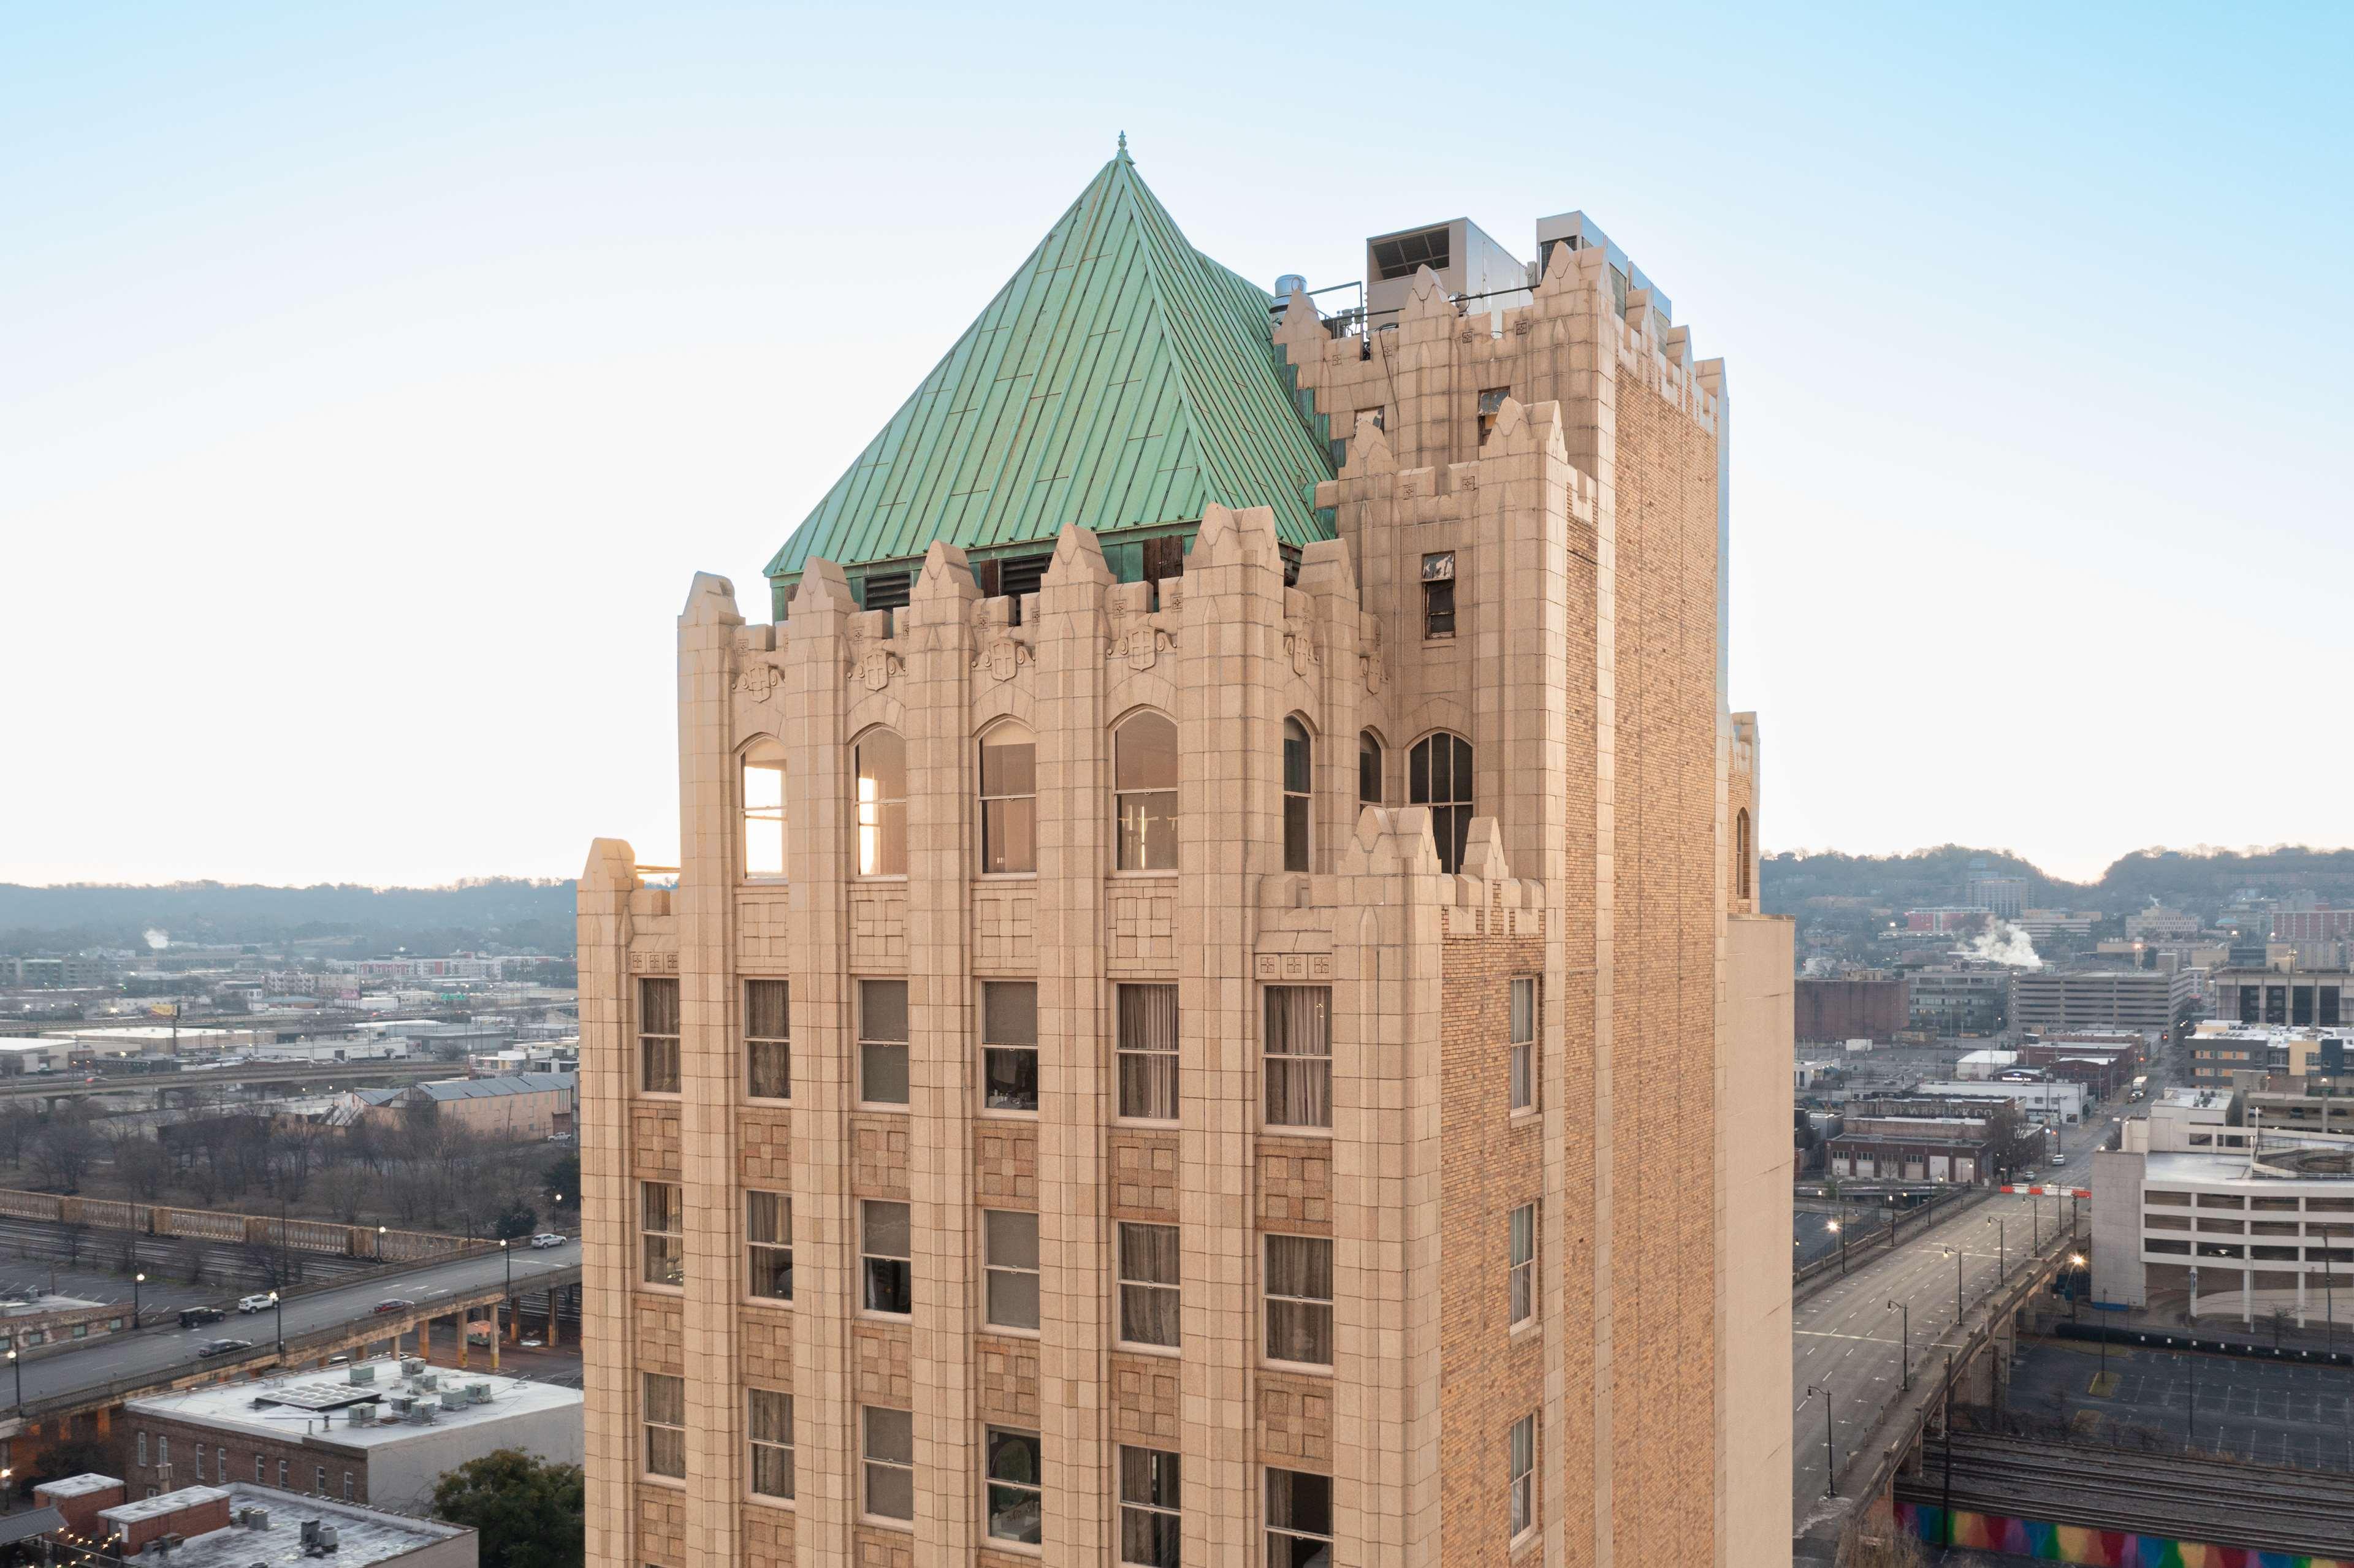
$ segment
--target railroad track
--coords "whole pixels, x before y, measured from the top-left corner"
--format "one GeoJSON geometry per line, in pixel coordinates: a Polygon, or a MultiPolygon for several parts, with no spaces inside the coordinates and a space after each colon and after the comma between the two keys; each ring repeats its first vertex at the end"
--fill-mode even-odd
{"type": "MultiPolygon", "coordinates": [[[[1958,1432],[1953,1437],[1951,1499],[1957,1510],[2293,1554],[2354,1557],[2354,1477],[2180,1455],[2152,1454],[1958,1432]]],[[[1899,1477],[1896,1492],[1901,1501],[1938,1506],[1945,1500],[1945,1441],[1939,1436],[1925,1440],[1922,1474],[1899,1477]]]]}

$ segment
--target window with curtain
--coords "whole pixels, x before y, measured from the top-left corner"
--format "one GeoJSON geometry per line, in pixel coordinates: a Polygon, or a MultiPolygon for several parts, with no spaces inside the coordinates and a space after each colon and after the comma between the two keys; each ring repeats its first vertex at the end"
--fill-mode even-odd
{"type": "Polygon", "coordinates": [[[1510,1532],[1514,1541],[1533,1531],[1537,1519],[1534,1486],[1536,1434],[1536,1419],[1533,1413],[1515,1423],[1510,1431],[1508,1484],[1510,1501],[1510,1532]]]}
{"type": "Polygon", "coordinates": [[[648,1093],[677,1094],[681,1088],[681,1011],[679,981],[676,978],[642,978],[639,981],[639,1013],[638,1025],[642,1066],[642,1088],[648,1093]]]}
{"type": "Polygon", "coordinates": [[[1516,978],[1510,982],[1509,1107],[1511,1111],[1532,1110],[1537,1107],[1536,1040],[1538,1024],[1537,983],[1535,978],[1516,978]]]}
{"type": "Polygon", "coordinates": [[[790,1301],[792,1298],[791,1199],[788,1193],[749,1190],[744,1194],[748,1248],[748,1291],[756,1298],[790,1301]]]}
{"type": "Polygon", "coordinates": [[[1378,806],[1384,804],[1383,748],[1379,740],[1370,730],[1360,734],[1358,791],[1361,805],[1378,806]]]}
{"type": "Polygon", "coordinates": [[[1266,1472],[1267,1568],[1330,1568],[1333,1534],[1331,1478],[1325,1476],[1268,1467],[1266,1472]]]}
{"type": "Polygon", "coordinates": [[[642,1278],[648,1283],[670,1286],[684,1286],[683,1202],[680,1185],[669,1182],[645,1181],[641,1183],[642,1278]]]}
{"type": "Polygon", "coordinates": [[[1034,1330],[1039,1328],[1039,1279],[1038,1214],[1029,1211],[984,1211],[984,1322],[995,1327],[1034,1330]]]}
{"type": "Polygon", "coordinates": [[[1182,1534],[1181,1457],[1175,1452],[1121,1446],[1119,1451],[1119,1563],[1140,1568],[1180,1568],[1182,1534]]]}
{"type": "Polygon", "coordinates": [[[642,1412],[646,1473],[682,1479],[685,1474],[685,1406],[683,1377],[644,1372],[642,1375],[642,1412]]]}
{"type": "Polygon", "coordinates": [[[1119,1115],[1128,1118],[1175,1121],[1178,1116],[1178,986],[1120,984],[1117,995],[1117,1044],[1119,1115]]]}
{"type": "Polygon", "coordinates": [[[1327,1237],[1266,1235],[1265,1323],[1266,1354],[1270,1360],[1330,1366],[1332,1357],[1332,1242],[1327,1237]]]}
{"type": "Polygon", "coordinates": [[[904,1106],[909,1101],[909,1061],[907,981],[869,980],[859,981],[860,1098],[873,1104],[904,1106]]]}
{"type": "Polygon", "coordinates": [[[1122,723],[1114,735],[1117,868],[1125,871],[1165,871],[1177,869],[1179,779],[1177,727],[1166,715],[1141,711],[1122,723]]]}
{"type": "Polygon", "coordinates": [[[987,1526],[989,1537],[1032,1544],[1041,1542],[1042,1504],[1042,1444],[1038,1434],[992,1426],[985,1429],[985,1467],[987,1526]]]}
{"type": "Polygon", "coordinates": [[[790,1097],[790,983],[782,980],[753,980],[746,981],[745,1008],[747,1091],[751,1097],[782,1099],[790,1097]]]}
{"type": "Polygon", "coordinates": [[[755,1388],[748,1390],[748,1427],[750,1448],[750,1490],[757,1495],[786,1499],[795,1497],[793,1397],[790,1393],[755,1388]]]}
{"type": "Polygon", "coordinates": [[[748,878],[782,878],[786,874],[786,753],[782,745],[771,738],[761,737],[745,750],[739,770],[741,805],[743,874],[748,878]]]}
{"type": "Polygon", "coordinates": [[[1515,1327],[1534,1318],[1536,1309],[1536,1287],[1535,1266],[1537,1234],[1537,1209],[1533,1203],[1512,1209],[1508,1219],[1508,1323],[1515,1327]]]}
{"type": "Polygon", "coordinates": [[[1308,872],[1310,868],[1310,829],[1312,797],[1312,746],[1307,728],[1295,717],[1286,717],[1283,726],[1282,757],[1284,869],[1288,872],[1308,872]]]}
{"type": "Polygon", "coordinates": [[[1451,874],[1460,870],[1473,810],[1473,751],[1468,740],[1441,731],[1426,737],[1413,747],[1409,756],[1409,803],[1431,807],[1434,841],[1442,870],[1451,874]]]}
{"type": "Polygon", "coordinates": [[[1177,1226],[1122,1222],[1119,1226],[1119,1338],[1130,1343],[1174,1348],[1180,1343],[1180,1271],[1179,1232],[1177,1226]]]}
{"type": "Polygon", "coordinates": [[[854,750],[856,831],[855,865],[858,875],[896,875],[907,873],[907,816],[906,751],[903,738],[888,729],[869,730],[858,742],[854,750]]]}
{"type": "Polygon", "coordinates": [[[1331,1058],[1330,1027],[1330,987],[1266,987],[1264,1075],[1265,1079],[1265,1123],[1270,1127],[1331,1128],[1331,1058]]]}
{"type": "Polygon", "coordinates": [[[982,1029],[984,1103],[989,1109],[1035,1112],[1038,1108],[1038,1067],[1036,985],[1033,982],[989,981],[982,984],[982,1029]]]}
{"type": "Polygon", "coordinates": [[[861,1204],[861,1238],[864,1310],[905,1317],[912,1312],[912,1279],[909,1205],[904,1202],[864,1201],[861,1204]]]}
{"type": "Polygon", "coordinates": [[[1017,724],[1000,724],[981,739],[979,764],[983,873],[1030,872],[1036,869],[1034,740],[1030,730],[1017,724]]]}

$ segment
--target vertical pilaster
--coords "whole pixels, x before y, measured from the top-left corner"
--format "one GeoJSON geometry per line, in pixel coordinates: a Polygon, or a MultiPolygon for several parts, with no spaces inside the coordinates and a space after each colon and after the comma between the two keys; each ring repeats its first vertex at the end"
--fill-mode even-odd
{"type": "Polygon", "coordinates": [[[1114,1259],[1108,1219],[1107,1131],[1114,1111],[1112,1030],[1103,959],[1105,880],[1112,863],[1104,603],[1113,579],[1091,531],[1066,527],[1041,586],[1034,674],[1037,705],[1039,854],[1037,933],[1041,1076],[1038,1168],[1041,1279],[1040,1397],[1044,1471],[1063,1480],[1047,1490],[1043,1532],[1051,1568],[1090,1568],[1115,1557],[1110,1499],[1115,1481],[1108,1405],[1111,1292],[1106,1282],[1114,1259]]]}
{"type": "Polygon", "coordinates": [[[907,908],[911,1134],[908,1145],[914,1275],[913,1381],[918,1561],[967,1562],[979,1538],[979,1438],[974,1412],[973,1330],[977,1324],[978,1218],[972,1194],[972,1121],[977,1095],[976,989],[970,959],[970,889],[979,857],[973,807],[977,790],[968,695],[977,585],[963,550],[936,542],[930,548],[902,620],[910,652],[901,679],[908,761],[909,895],[907,908]]]}
{"type": "Polygon", "coordinates": [[[595,840],[577,888],[577,948],[582,1079],[578,1105],[582,1181],[583,1342],[610,1347],[612,1353],[584,1359],[586,1468],[592,1480],[585,1502],[588,1561],[599,1563],[637,1562],[632,1528],[637,1459],[627,1412],[634,1406],[635,1351],[633,1328],[628,1320],[631,1262],[626,1122],[628,1072],[624,993],[628,983],[631,895],[637,885],[633,850],[620,839],[595,840]]]}
{"type": "Polygon", "coordinates": [[[858,1514],[858,1415],[853,1384],[850,1330],[857,1301],[856,1227],[850,1194],[850,1112],[856,1084],[846,958],[851,799],[845,740],[847,618],[856,609],[842,570],[831,561],[812,560],[796,594],[785,670],[785,731],[794,750],[787,777],[788,868],[791,892],[793,1076],[792,1169],[795,1301],[793,1344],[796,1431],[796,1556],[817,1564],[851,1562],[851,1529],[858,1514]]]}
{"type": "Polygon", "coordinates": [[[1322,731],[1316,736],[1310,871],[1330,873],[1354,830],[1358,813],[1359,699],[1365,694],[1364,673],[1359,659],[1361,605],[1349,545],[1338,539],[1312,543],[1303,550],[1298,586],[1314,603],[1311,623],[1321,659],[1317,666],[1322,731]]]}
{"type": "Polygon", "coordinates": [[[1257,879],[1279,844],[1280,725],[1271,664],[1280,652],[1284,583],[1269,512],[1208,507],[1187,564],[1179,650],[1181,784],[1179,915],[1181,1082],[1180,1173],[1185,1561],[1207,1568],[1255,1559],[1264,1505],[1255,1483],[1260,1273],[1254,1200],[1260,1024],[1254,966],[1257,879]]]}
{"type": "Polygon", "coordinates": [[[698,573],[678,625],[680,874],[673,908],[677,922],[682,1039],[681,1170],[685,1205],[685,1298],[683,1308],[688,1500],[684,1543],[692,1563],[737,1561],[745,1457],[743,1402],[736,1361],[737,1301],[743,1293],[743,1224],[736,1166],[735,1086],[738,1073],[734,1010],[733,889],[736,883],[732,801],[732,688],[735,640],[743,624],[729,582],[698,573]]]}

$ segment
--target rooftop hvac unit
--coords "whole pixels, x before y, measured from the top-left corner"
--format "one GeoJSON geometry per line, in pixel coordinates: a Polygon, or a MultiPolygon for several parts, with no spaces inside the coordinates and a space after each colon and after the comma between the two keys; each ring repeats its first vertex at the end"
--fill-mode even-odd
{"type": "Polygon", "coordinates": [[[480,1404],[487,1404],[492,1399],[492,1386],[488,1382],[477,1381],[469,1383],[466,1390],[472,1403],[480,1404]]]}
{"type": "Polygon", "coordinates": [[[373,1363],[353,1365],[349,1370],[349,1382],[355,1385],[371,1385],[376,1382],[376,1366],[373,1363]]]}
{"type": "Polygon", "coordinates": [[[403,1357],[400,1363],[401,1374],[405,1377],[415,1377],[423,1373],[427,1367],[426,1361],[419,1358],[410,1357],[403,1357]]]}
{"type": "Polygon", "coordinates": [[[376,1420],[376,1409],[373,1404],[363,1404],[351,1407],[347,1419],[350,1425],[358,1426],[373,1425],[376,1420]]]}
{"type": "Polygon", "coordinates": [[[306,1549],[316,1546],[318,1542],[321,1521],[315,1519],[301,1520],[300,1531],[300,1544],[306,1549]]]}
{"type": "Polygon", "coordinates": [[[339,1549],[339,1531],[335,1526],[323,1523],[318,1533],[318,1546],[321,1551],[326,1552],[334,1552],[339,1549]]]}
{"type": "Polygon", "coordinates": [[[434,1421],[435,1410],[433,1405],[421,1402],[407,1414],[407,1419],[409,1424],[418,1425],[429,1425],[434,1421]]]}
{"type": "Polygon", "coordinates": [[[422,1372],[417,1377],[418,1387],[424,1391],[434,1391],[439,1389],[440,1382],[439,1374],[431,1372],[422,1372]]]}
{"type": "Polygon", "coordinates": [[[249,1528],[260,1531],[265,1531],[270,1528],[270,1510],[266,1508],[257,1506],[249,1508],[245,1511],[249,1528]]]}
{"type": "Polygon", "coordinates": [[[416,1404],[415,1397],[407,1393],[397,1393],[390,1396],[387,1403],[390,1413],[397,1415],[406,1415],[416,1404]]]}

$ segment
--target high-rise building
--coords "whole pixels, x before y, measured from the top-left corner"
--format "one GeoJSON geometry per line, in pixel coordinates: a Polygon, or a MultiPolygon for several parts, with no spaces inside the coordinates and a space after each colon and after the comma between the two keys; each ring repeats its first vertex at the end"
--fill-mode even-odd
{"type": "Polygon", "coordinates": [[[1791,927],[1756,907],[1757,729],[1723,705],[1723,384],[1618,249],[1581,214],[1539,221],[1540,268],[1457,219],[1368,241],[1365,306],[1322,313],[1297,279],[1271,296],[1191,248],[1122,149],[770,563],[772,624],[747,624],[726,581],[696,577],[679,622],[681,866],[640,867],[626,842],[599,840],[579,886],[590,1562],[617,1564],[1380,1564],[1787,1563],[1791,1548],[1788,1134],[1776,1116],[1791,1072],[1791,927]]]}

